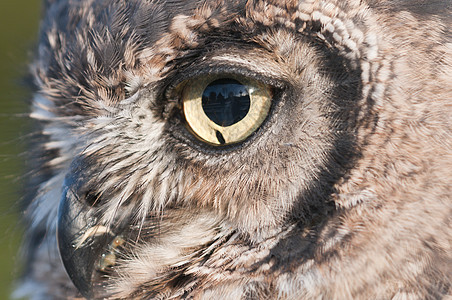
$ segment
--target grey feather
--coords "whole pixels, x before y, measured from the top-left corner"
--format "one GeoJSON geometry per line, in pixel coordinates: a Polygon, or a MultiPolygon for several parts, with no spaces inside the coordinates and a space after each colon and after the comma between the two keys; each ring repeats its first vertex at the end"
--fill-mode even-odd
{"type": "Polygon", "coordinates": [[[37,124],[39,139],[31,154],[37,159],[26,211],[26,268],[13,296],[34,299],[92,298],[133,299],[440,299],[452,296],[451,164],[452,134],[451,118],[452,80],[451,6],[449,1],[228,1],[46,0],[36,58],[31,67],[36,87],[31,116],[37,124]],[[242,142],[218,148],[199,140],[186,126],[181,109],[179,84],[211,74],[234,74],[255,79],[273,88],[271,111],[259,129],[242,142]]]}

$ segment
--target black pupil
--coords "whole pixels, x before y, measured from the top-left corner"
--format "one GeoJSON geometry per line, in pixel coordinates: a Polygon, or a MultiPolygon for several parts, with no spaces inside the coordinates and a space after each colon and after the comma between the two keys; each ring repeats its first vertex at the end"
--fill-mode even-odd
{"type": "Polygon", "coordinates": [[[250,108],[250,99],[247,88],[239,82],[233,79],[224,78],[216,80],[209,84],[205,89],[202,95],[202,106],[205,113],[209,118],[211,120],[218,125],[223,126],[230,126],[242,120],[247,114],[250,108]]]}

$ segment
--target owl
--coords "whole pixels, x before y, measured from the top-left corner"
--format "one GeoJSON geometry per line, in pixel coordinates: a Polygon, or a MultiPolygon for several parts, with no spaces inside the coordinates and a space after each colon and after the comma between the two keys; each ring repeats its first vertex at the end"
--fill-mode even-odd
{"type": "Polygon", "coordinates": [[[30,173],[24,213],[26,232],[23,255],[24,270],[13,296],[34,299],[440,299],[452,296],[452,201],[452,134],[451,117],[452,84],[451,1],[391,0],[190,0],[46,0],[35,59],[30,68],[35,83],[30,117],[35,121],[35,133],[30,145],[30,173]]]}

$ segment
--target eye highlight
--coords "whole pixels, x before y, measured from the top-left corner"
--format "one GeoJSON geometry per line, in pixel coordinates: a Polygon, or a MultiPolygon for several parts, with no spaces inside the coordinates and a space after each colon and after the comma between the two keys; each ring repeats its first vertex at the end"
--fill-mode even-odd
{"type": "Polygon", "coordinates": [[[213,145],[226,145],[240,142],[244,140],[257,130],[269,113],[272,97],[272,90],[269,86],[259,81],[246,77],[235,75],[218,74],[198,77],[187,82],[182,93],[182,101],[183,111],[187,124],[193,133],[201,140],[213,145]]]}

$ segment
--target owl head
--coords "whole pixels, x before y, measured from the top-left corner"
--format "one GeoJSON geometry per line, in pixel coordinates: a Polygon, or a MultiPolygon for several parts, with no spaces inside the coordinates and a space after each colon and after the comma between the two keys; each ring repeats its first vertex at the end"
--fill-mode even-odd
{"type": "MultiPolygon", "coordinates": [[[[27,212],[30,237],[46,232],[33,242],[30,266],[44,262],[65,276],[57,282],[73,295],[80,294],[88,298],[279,298],[388,298],[406,295],[443,295],[450,285],[450,273],[444,269],[444,262],[450,262],[450,232],[450,167],[450,102],[452,91],[449,75],[451,49],[445,2],[427,4],[399,1],[47,1],[37,57],[32,68],[37,87],[31,116],[38,121],[41,139],[34,151],[43,158],[38,169],[40,180],[27,212]],[[39,249],[55,253],[54,258],[40,259],[39,249]]],[[[50,296],[58,287],[48,283],[43,293],[50,296]]]]}

